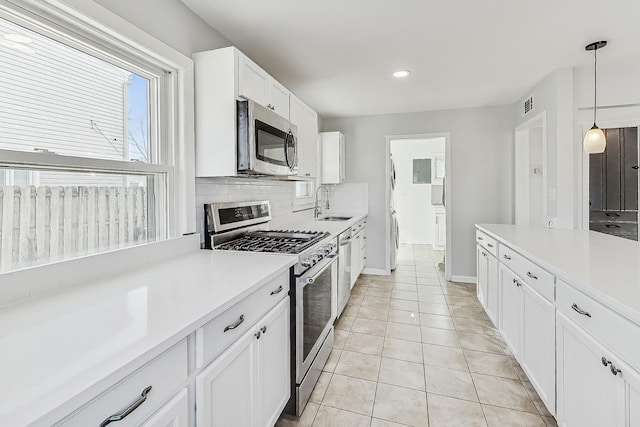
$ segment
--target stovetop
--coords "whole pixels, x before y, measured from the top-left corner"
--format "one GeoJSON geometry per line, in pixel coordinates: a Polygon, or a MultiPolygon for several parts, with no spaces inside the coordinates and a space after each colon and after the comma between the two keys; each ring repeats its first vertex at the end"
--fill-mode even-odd
{"type": "Polygon", "coordinates": [[[272,230],[268,231],[257,231],[245,233],[238,238],[217,246],[216,249],[225,250],[283,253],[288,254],[298,254],[309,248],[329,235],[329,233],[323,232],[299,231],[277,230],[272,230]]]}

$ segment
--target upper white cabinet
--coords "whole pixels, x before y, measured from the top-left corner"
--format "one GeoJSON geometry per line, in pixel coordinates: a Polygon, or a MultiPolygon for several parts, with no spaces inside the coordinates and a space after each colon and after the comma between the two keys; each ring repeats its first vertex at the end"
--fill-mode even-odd
{"type": "Polygon", "coordinates": [[[345,137],[341,132],[336,131],[332,132],[324,132],[320,133],[321,137],[321,184],[340,184],[344,182],[346,173],[345,166],[345,153],[346,149],[345,144],[345,137]]]}
{"type": "Polygon", "coordinates": [[[297,125],[302,157],[299,161],[301,168],[298,175],[312,178],[317,177],[317,155],[312,147],[318,142],[309,142],[312,133],[317,136],[317,114],[289,92],[290,91],[236,48],[229,47],[193,54],[195,79],[195,127],[196,149],[196,177],[237,176],[237,122],[236,99],[249,99],[272,110],[297,125]]]}
{"type": "Polygon", "coordinates": [[[294,95],[290,95],[290,119],[291,123],[297,126],[298,144],[298,177],[311,178],[317,178],[319,170],[319,152],[318,129],[318,118],[317,113],[308,106],[301,100],[294,95]]]}
{"type": "Polygon", "coordinates": [[[250,99],[270,109],[280,115],[288,119],[289,117],[289,100],[290,92],[256,64],[236,49],[234,49],[237,53],[239,70],[238,75],[238,96],[245,98],[250,99]]]}

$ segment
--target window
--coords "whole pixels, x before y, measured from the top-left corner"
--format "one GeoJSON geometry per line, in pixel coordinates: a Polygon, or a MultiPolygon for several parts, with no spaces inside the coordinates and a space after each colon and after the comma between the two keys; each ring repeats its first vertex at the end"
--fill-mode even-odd
{"type": "Polygon", "coordinates": [[[293,210],[302,210],[312,208],[314,204],[315,199],[315,192],[316,186],[315,181],[296,181],[294,188],[294,197],[293,210]]]}
{"type": "Polygon", "coordinates": [[[94,36],[85,23],[78,20],[64,32],[16,9],[0,6],[0,144],[0,272],[178,236],[177,194],[181,194],[174,167],[179,160],[176,147],[177,123],[177,69],[154,56],[109,37],[94,36]]]}

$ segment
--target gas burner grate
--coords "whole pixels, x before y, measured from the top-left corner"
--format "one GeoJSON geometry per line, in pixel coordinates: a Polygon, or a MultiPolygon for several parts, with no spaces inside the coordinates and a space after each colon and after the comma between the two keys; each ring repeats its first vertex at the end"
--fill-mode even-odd
{"type": "Polygon", "coordinates": [[[247,233],[236,239],[220,245],[215,249],[226,250],[281,253],[292,254],[297,254],[303,251],[329,234],[322,232],[298,231],[270,230],[272,231],[259,231],[247,233]]]}

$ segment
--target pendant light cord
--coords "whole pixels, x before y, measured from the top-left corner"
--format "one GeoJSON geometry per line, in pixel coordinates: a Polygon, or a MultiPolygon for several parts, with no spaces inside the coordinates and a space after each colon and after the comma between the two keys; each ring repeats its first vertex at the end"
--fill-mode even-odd
{"type": "Polygon", "coordinates": [[[596,124],[597,101],[597,46],[594,50],[594,127],[596,124]]]}

